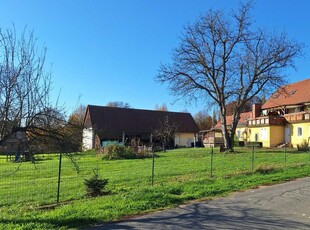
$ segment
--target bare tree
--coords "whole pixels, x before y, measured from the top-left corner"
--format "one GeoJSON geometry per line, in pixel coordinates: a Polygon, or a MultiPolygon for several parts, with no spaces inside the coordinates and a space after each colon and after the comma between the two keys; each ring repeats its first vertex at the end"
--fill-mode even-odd
{"type": "Polygon", "coordinates": [[[250,11],[252,7],[250,3],[240,4],[238,10],[228,15],[219,10],[210,10],[199,18],[196,23],[186,26],[179,45],[172,53],[172,63],[161,65],[156,80],[160,82],[169,84],[169,88],[175,96],[185,99],[193,99],[201,98],[217,105],[219,109],[220,118],[225,145],[227,149],[233,151],[233,142],[236,128],[240,118],[240,114],[247,102],[257,95],[274,91],[274,89],[283,84],[285,79],[283,72],[287,67],[294,67],[294,59],[302,54],[302,45],[296,41],[290,40],[286,33],[269,33],[264,30],[255,28],[251,20],[250,11]],[[236,101],[233,110],[233,120],[230,132],[227,127],[226,116],[226,105],[232,101],[236,101]]]}
{"type": "MultiPolygon", "coordinates": [[[[241,111],[243,114],[243,112],[247,112],[251,111],[253,103],[254,104],[262,104],[262,99],[256,96],[254,96],[251,100],[247,101],[241,111]]],[[[230,101],[230,102],[226,104],[226,115],[230,116],[233,115],[234,110],[238,101],[230,101]]]]}
{"type": "Polygon", "coordinates": [[[126,102],[114,101],[112,102],[108,102],[106,106],[114,107],[123,108],[131,108],[130,104],[126,102]]]}
{"type": "Polygon", "coordinates": [[[68,144],[70,147],[70,152],[82,151],[83,130],[83,124],[86,111],[86,106],[82,105],[81,105],[69,116],[68,121],[65,129],[65,133],[67,140],[68,138],[68,144]]]}
{"type": "Polygon", "coordinates": [[[69,119],[70,121],[70,117],[74,117],[74,121],[75,119],[77,124],[78,123],[82,125],[83,125],[85,115],[87,108],[87,106],[83,105],[81,105],[77,107],[70,116],[69,119]]]}
{"type": "Polygon", "coordinates": [[[214,117],[210,116],[207,110],[203,110],[201,111],[200,111],[194,115],[194,119],[200,131],[201,130],[208,130],[212,128],[216,122],[213,118],[214,117]]]}
{"type": "Polygon", "coordinates": [[[168,108],[166,104],[164,103],[161,105],[156,104],[155,106],[155,110],[160,111],[168,111],[168,108]]]}
{"type": "Polygon", "coordinates": [[[171,120],[169,120],[169,116],[166,116],[164,119],[159,121],[158,127],[155,131],[154,129],[154,137],[161,142],[163,151],[165,152],[166,148],[167,145],[171,144],[172,141],[177,130],[177,127],[175,123],[171,122],[171,120]]]}
{"type": "Polygon", "coordinates": [[[50,101],[51,83],[51,72],[45,69],[45,65],[46,47],[38,48],[37,43],[37,39],[32,31],[29,31],[25,28],[19,38],[16,34],[15,28],[11,29],[0,29],[0,142],[4,141],[18,131],[23,132],[29,136],[33,137],[38,134],[46,134],[53,135],[59,128],[60,123],[56,122],[64,116],[58,116],[60,112],[59,108],[50,101]]]}

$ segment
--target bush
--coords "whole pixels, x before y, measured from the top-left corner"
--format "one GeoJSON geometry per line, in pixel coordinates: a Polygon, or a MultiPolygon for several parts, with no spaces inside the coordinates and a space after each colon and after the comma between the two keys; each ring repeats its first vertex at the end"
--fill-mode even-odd
{"type": "Polygon", "coordinates": [[[254,144],[254,147],[262,148],[263,147],[263,143],[261,142],[248,142],[244,145],[247,147],[253,147],[254,144]]]}
{"type": "Polygon", "coordinates": [[[309,145],[306,140],[302,140],[304,141],[302,143],[297,145],[298,152],[299,151],[308,151],[309,146],[307,145],[309,145]]]}
{"type": "Polygon", "coordinates": [[[152,156],[152,152],[149,150],[139,150],[135,152],[136,156],[136,158],[142,158],[140,159],[147,158],[151,158],[152,156]]]}
{"type": "Polygon", "coordinates": [[[276,168],[272,166],[261,166],[255,170],[255,173],[266,174],[274,173],[279,171],[281,169],[277,168],[276,168]]]}
{"type": "Polygon", "coordinates": [[[109,144],[104,148],[103,155],[103,159],[113,160],[114,159],[128,159],[135,158],[135,155],[131,147],[127,147],[122,145],[114,144],[109,144]]]}
{"type": "Polygon", "coordinates": [[[116,144],[110,144],[106,146],[103,151],[103,155],[102,159],[110,160],[121,159],[129,159],[144,158],[151,157],[150,150],[140,149],[138,147],[134,148],[133,147],[116,144]]]}
{"type": "Polygon", "coordinates": [[[93,197],[100,196],[107,193],[107,191],[105,191],[105,187],[108,183],[108,179],[101,179],[99,176],[99,175],[98,171],[93,171],[94,175],[90,178],[88,179],[84,179],[84,183],[86,187],[87,193],[87,195],[93,197]]]}

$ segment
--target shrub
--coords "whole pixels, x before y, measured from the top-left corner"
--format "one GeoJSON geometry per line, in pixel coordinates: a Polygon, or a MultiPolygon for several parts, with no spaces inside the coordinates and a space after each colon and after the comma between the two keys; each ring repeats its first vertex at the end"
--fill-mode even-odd
{"type": "Polygon", "coordinates": [[[105,189],[105,188],[108,183],[108,179],[103,179],[99,177],[99,172],[94,170],[93,173],[94,175],[90,178],[88,179],[84,179],[84,183],[86,187],[87,193],[87,195],[93,197],[100,196],[107,193],[107,192],[105,189]]]}
{"type": "Polygon", "coordinates": [[[297,145],[297,146],[298,151],[307,151],[309,147],[308,145],[309,145],[305,139],[304,139],[302,143],[297,145]]]}
{"type": "Polygon", "coordinates": [[[255,173],[266,174],[274,173],[280,170],[281,169],[276,168],[272,166],[261,166],[255,170],[255,173]]]}
{"type": "Polygon", "coordinates": [[[104,148],[103,155],[103,159],[109,159],[107,160],[118,159],[127,159],[136,158],[135,154],[132,149],[131,147],[127,147],[123,145],[113,144],[109,144],[104,148]]]}
{"type": "Polygon", "coordinates": [[[143,158],[150,157],[152,156],[150,151],[142,149],[140,149],[137,147],[133,147],[116,144],[109,144],[104,148],[103,155],[102,159],[110,160],[121,159],[130,159],[143,158]]]}
{"type": "Polygon", "coordinates": [[[262,148],[263,147],[263,143],[261,142],[248,142],[244,145],[247,147],[253,147],[254,144],[254,147],[262,148]]]}

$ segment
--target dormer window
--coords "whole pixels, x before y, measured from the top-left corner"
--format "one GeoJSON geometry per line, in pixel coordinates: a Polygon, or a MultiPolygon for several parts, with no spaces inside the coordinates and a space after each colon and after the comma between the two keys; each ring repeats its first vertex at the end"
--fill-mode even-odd
{"type": "Polygon", "coordinates": [[[272,96],[273,99],[277,99],[279,97],[280,93],[276,93],[273,95],[272,96]]]}
{"type": "Polygon", "coordinates": [[[295,94],[297,90],[294,90],[290,92],[287,94],[291,95],[295,94]]]}

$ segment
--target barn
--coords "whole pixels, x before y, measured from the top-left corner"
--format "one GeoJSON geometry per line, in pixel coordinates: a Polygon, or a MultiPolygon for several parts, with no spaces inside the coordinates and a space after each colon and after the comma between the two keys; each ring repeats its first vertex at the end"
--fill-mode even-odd
{"type": "Polygon", "coordinates": [[[193,118],[190,113],[161,111],[148,110],[102,106],[88,105],[84,119],[83,140],[83,150],[99,148],[102,147],[105,142],[112,141],[117,141],[125,144],[135,140],[141,145],[148,145],[154,141],[154,131],[159,129],[159,127],[163,122],[166,119],[176,127],[172,141],[174,146],[185,147],[191,147],[196,140],[196,135],[199,130],[193,118]]]}

